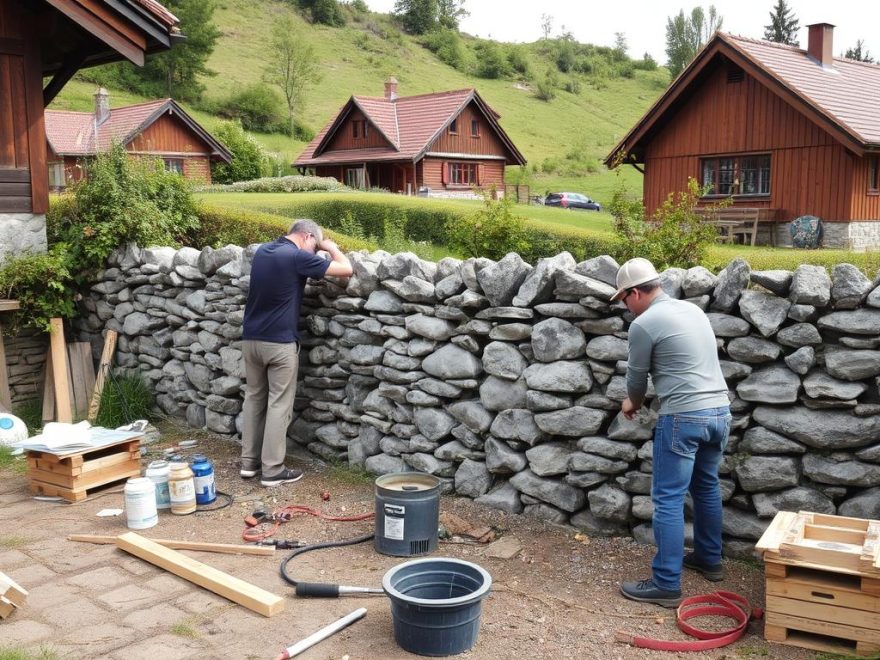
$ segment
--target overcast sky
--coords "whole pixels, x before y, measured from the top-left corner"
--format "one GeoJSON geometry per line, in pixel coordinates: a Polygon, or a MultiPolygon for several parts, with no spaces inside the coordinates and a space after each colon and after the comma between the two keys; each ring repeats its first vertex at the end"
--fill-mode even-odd
{"type": "MultiPolygon", "coordinates": [[[[541,16],[546,13],[553,17],[552,35],[559,35],[563,26],[581,42],[613,46],[616,32],[624,32],[631,57],[640,58],[647,50],[659,63],[665,63],[665,29],[667,18],[684,9],[686,14],[698,3],[684,3],[680,0],[475,0],[465,0],[465,7],[471,14],[461,22],[461,30],[470,34],[499,41],[516,42],[530,42],[541,38],[541,16]]],[[[793,0],[788,3],[800,23],[800,46],[805,48],[807,40],[805,25],[823,22],[835,25],[833,50],[836,57],[861,39],[875,61],[880,58],[880,0],[793,0]]],[[[769,14],[777,0],[718,0],[714,4],[723,21],[722,31],[749,37],[763,38],[764,26],[770,23],[769,14]]],[[[391,12],[396,0],[365,0],[373,11],[391,12]]],[[[707,9],[710,3],[701,5],[707,9]]]]}

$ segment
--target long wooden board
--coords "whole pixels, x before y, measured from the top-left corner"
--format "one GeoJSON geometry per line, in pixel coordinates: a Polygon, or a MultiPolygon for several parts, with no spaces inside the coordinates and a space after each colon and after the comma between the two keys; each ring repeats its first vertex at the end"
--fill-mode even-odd
{"type": "MultiPolygon", "coordinates": [[[[275,552],[275,546],[266,546],[184,541],[164,539],[148,539],[167,548],[231,554],[266,556],[273,556],[275,552]]],[[[84,542],[98,544],[115,544],[119,536],[101,535],[71,534],[66,538],[71,541],[84,542]]]]}
{"type": "Polygon", "coordinates": [[[93,424],[97,417],[106,376],[112,365],[113,355],[115,350],[118,334],[115,330],[107,330],[105,341],[96,377],[94,389],[88,411],[88,421],[93,424]]]}
{"type": "Polygon", "coordinates": [[[270,618],[284,609],[284,599],[258,587],[195,560],[180,553],[132,532],[118,536],[116,543],[119,548],[245,607],[270,618]]]}
{"type": "Polygon", "coordinates": [[[8,617],[16,608],[16,606],[5,598],[0,595],[0,619],[4,619],[8,617]]]}
{"type": "Polygon", "coordinates": [[[73,419],[72,415],[69,377],[68,379],[67,358],[62,318],[51,318],[50,323],[50,349],[52,357],[52,371],[55,401],[55,418],[57,422],[71,423],[73,419]]]}
{"type": "Polygon", "coordinates": [[[0,411],[11,411],[11,396],[9,384],[4,341],[3,336],[3,328],[0,324],[0,411]]]}

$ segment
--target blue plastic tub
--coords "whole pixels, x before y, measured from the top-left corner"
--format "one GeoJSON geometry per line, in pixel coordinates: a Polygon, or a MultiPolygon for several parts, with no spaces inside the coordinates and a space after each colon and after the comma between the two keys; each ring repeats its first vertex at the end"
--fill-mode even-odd
{"type": "Polygon", "coordinates": [[[395,640],[400,647],[409,652],[427,656],[442,656],[458,654],[471,649],[476,642],[479,629],[482,602],[488,593],[492,582],[490,574],[477,564],[451,558],[426,558],[406,562],[391,569],[383,576],[383,588],[390,599],[395,640]]]}

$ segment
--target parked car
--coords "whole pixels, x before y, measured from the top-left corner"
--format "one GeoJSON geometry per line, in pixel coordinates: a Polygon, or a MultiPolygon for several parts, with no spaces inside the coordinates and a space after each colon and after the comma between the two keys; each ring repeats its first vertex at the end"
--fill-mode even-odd
{"type": "Polygon", "coordinates": [[[549,206],[556,206],[564,208],[601,211],[601,205],[597,202],[582,194],[569,192],[561,192],[557,193],[551,193],[545,198],[544,205],[549,206]]]}

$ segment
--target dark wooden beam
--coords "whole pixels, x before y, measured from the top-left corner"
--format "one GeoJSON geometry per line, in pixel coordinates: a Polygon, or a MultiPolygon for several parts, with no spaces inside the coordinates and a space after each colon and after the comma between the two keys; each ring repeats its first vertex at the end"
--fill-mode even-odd
{"type": "Polygon", "coordinates": [[[69,54],[62,63],[61,67],[55,74],[43,90],[43,101],[44,107],[47,107],[54,99],[64,86],[76,73],[81,68],[85,61],[87,56],[82,50],[69,54]]]}
{"type": "Polygon", "coordinates": [[[72,21],[96,37],[102,42],[134,63],[139,66],[143,66],[145,59],[144,55],[145,45],[137,43],[143,36],[130,33],[123,34],[113,25],[109,24],[95,13],[100,11],[100,6],[95,4],[93,0],[88,0],[88,7],[70,0],[45,0],[72,21]]]}

